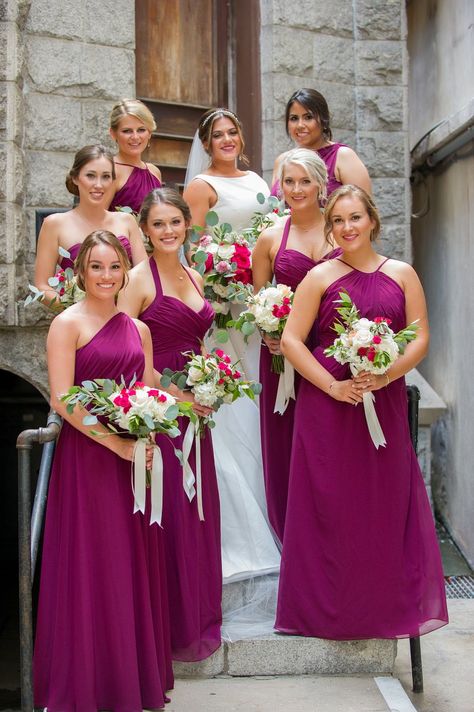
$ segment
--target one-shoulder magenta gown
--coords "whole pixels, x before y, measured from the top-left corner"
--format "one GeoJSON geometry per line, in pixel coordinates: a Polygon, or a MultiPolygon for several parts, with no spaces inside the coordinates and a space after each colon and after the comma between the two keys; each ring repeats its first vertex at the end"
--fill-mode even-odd
{"type": "MultiPolygon", "coordinates": [[[[184,491],[182,468],[173,451],[173,447],[182,448],[182,437],[175,438],[172,443],[162,435],[156,439],[162,450],[164,465],[164,480],[163,523],[170,611],[172,656],[175,660],[194,661],[206,658],[221,645],[221,613],[222,577],[219,498],[211,437],[209,431],[201,441],[202,487],[204,521],[199,520],[196,497],[191,502],[184,491]]],[[[149,327],[152,335],[154,366],[161,373],[165,367],[180,371],[186,362],[183,352],[189,351],[200,352],[202,339],[212,323],[214,311],[206,300],[198,313],[176,298],[163,294],[156,262],[152,257],[149,264],[155,281],[156,293],[154,301],[139,317],[149,327]]],[[[194,445],[189,462],[196,473],[194,445]]],[[[183,266],[183,274],[194,280],[183,266]]],[[[186,421],[182,418],[181,427],[186,429],[186,421]]]]}
{"type": "MultiPolygon", "coordinates": [[[[133,498],[130,479],[130,464],[96,441],[83,434],[64,421],[55,454],[49,490],[42,559],[40,591],[34,661],[35,706],[54,712],[95,712],[102,710],[132,712],[163,707],[166,691],[173,686],[169,632],[169,618],[162,530],[139,513],[133,515],[133,498]]],[[[84,379],[107,378],[130,381],[134,375],[143,376],[144,358],[139,333],[133,321],[122,312],[114,316],[87,344],[77,350],[74,383],[79,385],[84,379]]]]}
{"type": "MultiPolygon", "coordinates": [[[[302,378],[296,405],[288,500],[283,547],[276,627],[281,632],[332,639],[394,638],[416,636],[438,628],[448,622],[442,568],[432,515],[420,469],[411,443],[408,425],[406,388],[404,377],[375,392],[375,408],[387,442],[387,446],[376,449],[369,435],[363,408],[338,401],[302,378]]],[[[324,293],[319,310],[319,344],[313,351],[314,356],[338,381],[349,377],[349,369],[322,353],[334,340],[333,324],[337,317],[334,302],[344,288],[365,318],[390,317],[395,332],[406,326],[404,291],[396,282],[380,269],[368,274],[353,268],[334,282],[324,293]]]]}
{"type": "MultiPolygon", "coordinates": [[[[263,467],[268,514],[269,520],[278,539],[283,543],[284,527],[286,511],[295,401],[291,398],[283,415],[274,412],[279,380],[279,375],[271,371],[271,354],[263,342],[260,354],[260,370],[259,379],[263,386],[260,398],[260,419],[263,467]]],[[[292,219],[288,219],[285,225],[279,249],[274,261],[274,273],[276,284],[286,284],[294,291],[310,269],[319,263],[299,251],[286,248],[292,219]]],[[[327,260],[340,254],[342,250],[338,248],[329,252],[321,261],[327,260]]],[[[317,337],[317,329],[316,324],[310,336],[310,345],[313,346],[317,337]]],[[[295,371],[295,396],[298,392],[299,376],[295,371]]]]}

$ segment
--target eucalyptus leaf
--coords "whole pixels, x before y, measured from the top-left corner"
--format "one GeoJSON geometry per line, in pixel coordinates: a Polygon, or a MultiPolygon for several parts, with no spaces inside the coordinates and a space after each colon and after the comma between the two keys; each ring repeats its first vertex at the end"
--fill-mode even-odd
{"type": "Polygon", "coordinates": [[[83,424],[86,425],[94,425],[98,423],[98,420],[96,416],[90,414],[83,417],[83,424]]]}
{"type": "Polygon", "coordinates": [[[177,381],[177,385],[180,390],[185,390],[187,384],[186,383],[187,378],[186,374],[181,374],[178,379],[177,381]]]}
{"type": "Polygon", "coordinates": [[[258,194],[257,192],[256,198],[259,204],[263,205],[266,201],[266,198],[264,194],[260,192],[258,194]]]}
{"type": "Polygon", "coordinates": [[[179,409],[178,405],[174,404],[174,405],[169,406],[165,413],[167,419],[171,420],[175,420],[178,417],[179,413],[179,409]]]}
{"type": "Polygon", "coordinates": [[[250,336],[254,333],[256,328],[254,323],[250,321],[245,321],[242,325],[241,329],[242,333],[246,336],[250,336]]]}
{"type": "Polygon", "coordinates": [[[66,258],[70,258],[70,252],[61,246],[58,246],[58,252],[60,256],[66,258]]]}
{"type": "Polygon", "coordinates": [[[217,329],[215,333],[215,337],[217,342],[222,344],[227,342],[229,340],[229,336],[227,330],[225,329],[217,329]]]}
{"type": "Polygon", "coordinates": [[[212,227],[218,225],[219,221],[218,214],[214,211],[210,211],[205,215],[205,220],[206,224],[212,227]]]}
{"type": "Polygon", "coordinates": [[[171,385],[172,381],[170,376],[166,375],[162,375],[161,379],[160,380],[160,384],[163,388],[167,388],[171,385]]]}
{"type": "Polygon", "coordinates": [[[95,391],[96,389],[96,385],[93,381],[87,380],[82,382],[82,386],[88,391],[95,391]]]}
{"type": "Polygon", "coordinates": [[[198,265],[202,264],[206,262],[208,256],[206,252],[202,250],[198,250],[193,256],[193,261],[198,265]]]}
{"type": "Polygon", "coordinates": [[[155,426],[154,422],[150,415],[146,413],[143,415],[143,419],[145,423],[150,430],[153,430],[155,426]]]}
{"type": "Polygon", "coordinates": [[[54,276],[55,277],[48,278],[48,284],[53,288],[58,286],[60,282],[59,278],[54,276]]]}

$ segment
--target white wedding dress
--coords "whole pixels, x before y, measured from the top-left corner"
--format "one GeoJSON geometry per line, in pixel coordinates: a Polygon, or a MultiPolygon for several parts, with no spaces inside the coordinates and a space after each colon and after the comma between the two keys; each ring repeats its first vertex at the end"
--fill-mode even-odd
{"type": "MultiPolygon", "coordinates": [[[[277,572],[280,564],[280,555],[268,522],[263,478],[258,403],[242,397],[232,405],[222,405],[215,417],[216,425],[212,433],[221,508],[222,557],[224,583],[235,582],[277,572]]],[[[269,190],[265,182],[255,173],[249,171],[243,176],[234,178],[220,177],[199,174],[194,178],[206,181],[216,192],[218,200],[212,210],[217,213],[220,223],[228,223],[237,231],[249,226],[254,212],[265,211],[265,206],[258,203],[256,196],[259,192],[268,197],[269,190]]],[[[224,344],[218,344],[210,337],[206,344],[209,349],[219,345],[234,361],[240,360],[242,369],[249,379],[258,381],[259,369],[260,337],[255,333],[245,345],[242,333],[230,329],[230,340],[224,344]]],[[[234,318],[242,308],[238,305],[231,305],[231,311],[234,318]]]]}

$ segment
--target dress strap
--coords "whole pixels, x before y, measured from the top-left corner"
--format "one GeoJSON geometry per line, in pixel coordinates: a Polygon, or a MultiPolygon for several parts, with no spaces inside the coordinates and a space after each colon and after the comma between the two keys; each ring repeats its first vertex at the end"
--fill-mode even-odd
{"type": "Polygon", "coordinates": [[[204,296],[202,292],[196,283],[190,271],[183,265],[182,266],[183,270],[185,271],[188,277],[193,285],[200,296],[204,298],[204,296]]]}
{"type": "Polygon", "coordinates": [[[275,260],[279,257],[281,253],[285,251],[288,239],[290,229],[291,225],[291,215],[287,220],[284,227],[282,236],[279,248],[276,255],[275,260]]]}
{"type": "Polygon", "coordinates": [[[152,255],[149,259],[149,263],[155,284],[156,292],[156,296],[163,297],[163,292],[160,278],[159,273],[156,262],[152,255]]]}
{"type": "Polygon", "coordinates": [[[375,271],[378,272],[381,268],[390,258],[391,257],[388,257],[384,259],[384,260],[378,267],[375,271]]]}

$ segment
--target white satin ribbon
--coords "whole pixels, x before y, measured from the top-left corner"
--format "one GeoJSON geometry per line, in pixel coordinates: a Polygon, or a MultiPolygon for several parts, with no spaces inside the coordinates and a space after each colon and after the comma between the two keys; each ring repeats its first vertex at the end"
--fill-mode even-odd
{"type": "Polygon", "coordinates": [[[151,444],[153,447],[153,452],[152,467],[150,473],[151,482],[150,489],[151,508],[150,521],[150,525],[156,523],[161,526],[163,498],[163,461],[160,448],[153,442],[144,438],[139,438],[135,445],[132,466],[132,489],[134,496],[134,513],[139,512],[145,515],[146,499],[146,448],[151,444]]]}
{"type": "MultiPolygon", "coordinates": [[[[367,424],[371,438],[377,450],[380,446],[385,447],[386,444],[386,440],[376,413],[374,404],[375,402],[375,395],[371,392],[365,392],[363,395],[363,405],[367,424]]],[[[350,367],[352,375],[357,375],[358,371],[351,363],[350,367]]]]}
{"type": "Polygon", "coordinates": [[[202,490],[201,450],[201,443],[199,421],[196,424],[190,421],[184,437],[182,450],[183,454],[183,488],[190,502],[197,493],[197,503],[198,513],[200,521],[204,521],[202,490]],[[195,460],[196,474],[195,476],[189,463],[189,457],[193,442],[195,445],[195,460]]]}
{"type": "Polygon", "coordinates": [[[282,415],[284,414],[291,398],[295,399],[294,380],[294,369],[291,363],[284,357],[284,369],[279,378],[277,393],[273,412],[282,415]]]}

